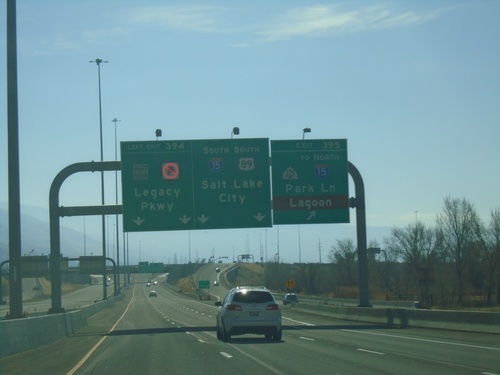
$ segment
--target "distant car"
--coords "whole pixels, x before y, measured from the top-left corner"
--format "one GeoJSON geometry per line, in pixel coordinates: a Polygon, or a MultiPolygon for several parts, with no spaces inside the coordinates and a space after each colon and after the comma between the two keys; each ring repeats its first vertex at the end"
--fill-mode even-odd
{"type": "Polygon", "coordinates": [[[156,291],[150,291],[149,293],[149,297],[157,297],[157,295],[156,291]]]}
{"type": "Polygon", "coordinates": [[[220,268],[218,266],[215,270],[216,272],[220,272],[220,268]]]}
{"type": "Polygon", "coordinates": [[[286,305],[290,303],[298,303],[299,301],[297,295],[293,293],[287,293],[283,298],[283,305],[286,305]]]}
{"type": "Polygon", "coordinates": [[[156,281],[153,282],[154,285],[158,285],[158,282],[156,281]]]}
{"type": "Polygon", "coordinates": [[[217,336],[219,340],[229,341],[232,335],[251,334],[264,334],[267,339],[272,339],[276,341],[280,341],[282,337],[282,322],[281,311],[279,306],[271,292],[267,288],[261,287],[238,287],[230,290],[223,301],[218,301],[214,304],[219,307],[216,318],[217,336]]]}
{"type": "Polygon", "coordinates": [[[214,286],[219,286],[219,283],[216,279],[213,283],[214,286]]]}
{"type": "Polygon", "coordinates": [[[149,283],[148,281],[146,284],[146,287],[150,287],[151,285],[150,281],[149,283]]]}

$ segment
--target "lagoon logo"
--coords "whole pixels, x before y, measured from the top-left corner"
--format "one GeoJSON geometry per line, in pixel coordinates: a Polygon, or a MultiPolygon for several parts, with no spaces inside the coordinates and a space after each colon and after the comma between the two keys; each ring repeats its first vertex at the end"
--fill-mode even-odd
{"type": "Polygon", "coordinates": [[[292,167],[291,166],[287,168],[286,168],[282,175],[282,179],[285,180],[294,180],[298,179],[298,174],[296,170],[292,167]]]}
{"type": "Polygon", "coordinates": [[[316,175],[321,179],[323,179],[327,177],[329,173],[330,169],[329,170],[329,165],[325,164],[319,164],[321,165],[316,165],[315,168],[316,175]]]}
{"type": "Polygon", "coordinates": [[[221,158],[213,158],[209,160],[209,168],[215,173],[217,173],[221,171],[224,167],[224,160],[221,158]]]}

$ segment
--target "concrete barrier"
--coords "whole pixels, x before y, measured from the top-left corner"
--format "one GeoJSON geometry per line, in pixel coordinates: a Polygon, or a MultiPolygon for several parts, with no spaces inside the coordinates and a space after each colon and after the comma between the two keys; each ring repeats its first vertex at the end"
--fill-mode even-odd
{"type": "Polygon", "coordinates": [[[336,306],[321,304],[308,304],[301,303],[293,305],[292,309],[299,311],[346,320],[365,322],[397,327],[416,327],[433,328],[474,332],[493,333],[500,334],[500,313],[451,311],[435,310],[417,310],[398,308],[376,308],[336,306]]]}
{"type": "Polygon", "coordinates": [[[121,295],[108,300],[99,302],[79,310],[59,314],[45,315],[20,319],[6,320],[0,320],[0,358],[44,346],[61,338],[75,334],[87,325],[87,318],[106,308],[114,306],[116,299],[121,298],[121,295]]]}
{"type": "Polygon", "coordinates": [[[5,320],[0,322],[0,358],[17,353],[22,352],[48,344],[56,340],[66,336],[66,324],[64,314],[55,314],[37,317],[33,317],[11,320],[5,320]]]}

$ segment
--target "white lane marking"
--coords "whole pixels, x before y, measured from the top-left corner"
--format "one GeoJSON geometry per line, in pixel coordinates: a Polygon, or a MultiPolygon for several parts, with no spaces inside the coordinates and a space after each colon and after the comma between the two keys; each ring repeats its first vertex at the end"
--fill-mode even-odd
{"type": "Polygon", "coordinates": [[[262,366],[269,370],[271,372],[278,375],[284,375],[286,374],[271,365],[258,358],[254,356],[249,354],[241,349],[239,347],[232,344],[227,344],[235,350],[239,352],[243,355],[258,363],[262,366]]]}
{"type": "Polygon", "coordinates": [[[483,375],[499,375],[497,373],[483,372],[480,373],[483,375]]]}
{"type": "Polygon", "coordinates": [[[189,331],[186,331],[186,334],[193,336],[201,343],[205,343],[207,342],[202,339],[197,335],[189,331]]]}
{"type": "Polygon", "coordinates": [[[374,354],[380,355],[384,355],[384,353],[380,352],[373,351],[364,349],[359,349],[359,348],[356,350],[363,352],[374,354]]]}
{"type": "Polygon", "coordinates": [[[313,324],[305,322],[292,319],[286,317],[282,317],[283,320],[287,320],[291,322],[293,322],[304,325],[309,326],[316,326],[313,324]]]}
{"type": "Polygon", "coordinates": [[[305,337],[300,336],[299,339],[301,339],[309,341],[316,341],[316,340],[311,338],[305,337]]]}
{"type": "Polygon", "coordinates": [[[419,341],[435,343],[442,344],[458,346],[489,350],[500,351],[500,348],[490,347],[462,343],[458,343],[429,339],[425,339],[413,337],[409,337],[397,335],[378,333],[373,332],[361,331],[346,329],[341,330],[344,331],[354,333],[358,333],[374,335],[390,337],[403,339],[419,341]]]}
{"type": "Polygon", "coordinates": [[[225,352],[220,352],[221,355],[227,358],[231,358],[233,357],[229,354],[225,352]]]}

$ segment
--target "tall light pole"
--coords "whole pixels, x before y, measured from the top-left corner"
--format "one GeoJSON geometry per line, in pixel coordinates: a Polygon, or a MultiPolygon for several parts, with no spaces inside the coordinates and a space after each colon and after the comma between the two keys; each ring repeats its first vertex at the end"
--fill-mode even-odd
{"type": "MultiPolygon", "coordinates": [[[[115,217],[116,225],[116,260],[118,289],[117,289],[120,294],[120,268],[119,245],[119,225],[118,212],[115,217]]],[[[113,121],[114,125],[115,145],[115,161],[117,161],[117,122],[122,121],[114,117],[113,121]]],[[[118,205],[118,182],[117,171],[115,171],[115,204],[118,205]]]]}
{"type": "Polygon", "coordinates": [[[277,259],[277,263],[281,262],[280,261],[280,243],[279,245],[280,238],[279,229],[279,225],[277,225],[277,254],[276,252],[277,259]]]}
{"type": "MultiPolygon", "coordinates": [[[[9,315],[12,318],[21,318],[23,313],[22,286],[21,241],[21,217],[19,143],[18,87],[17,58],[17,34],[16,11],[16,2],[13,0],[7,0],[7,111],[8,133],[8,179],[9,199],[8,203],[9,211],[9,260],[10,264],[9,269],[9,301],[10,306],[9,315]]],[[[54,259],[51,259],[51,264],[54,264],[54,259]]]]}
{"type": "MultiPolygon", "coordinates": [[[[90,64],[95,62],[98,68],[98,89],[99,111],[100,135],[100,152],[101,162],[103,162],[103,137],[102,116],[101,93],[101,86],[100,63],[108,63],[108,61],[105,61],[100,58],[97,58],[93,61],[89,61],[90,64]]],[[[103,299],[106,300],[107,298],[107,286],[106,263],[106,229],[105,216],[103,213],[102,218],[102,251],[104,260],[103,275],[103,299]]],[[[104,171],[101,171],[101,194],[102,206],[106,205],[105,204],[104,185],[104,171]]]]}
{"type": "Polygon", "coordinates": [[[301,238],[300,225],[298,225],[298,234],[299,250],[299,265],[301,262],[301,238]]]}

